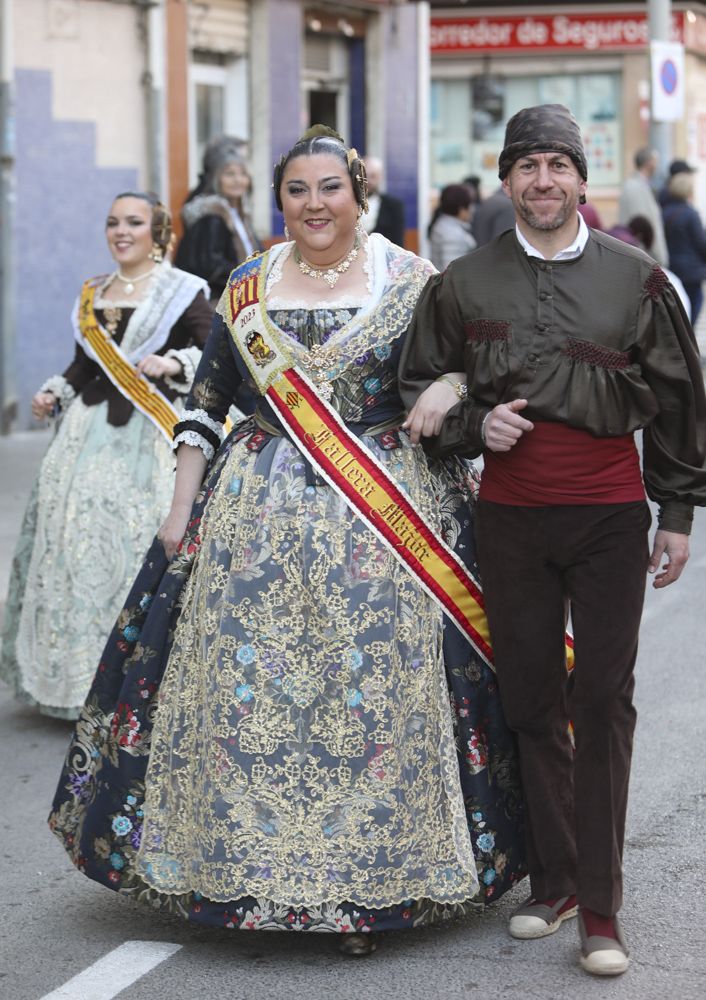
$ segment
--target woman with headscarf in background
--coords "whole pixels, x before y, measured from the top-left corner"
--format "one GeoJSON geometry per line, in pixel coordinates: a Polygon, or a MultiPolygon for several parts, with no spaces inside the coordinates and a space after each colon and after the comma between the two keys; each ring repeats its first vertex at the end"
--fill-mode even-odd
{"type": "Polygon", "coordinates": [[[251,178],[243,154],[243,142],[224,135],[214,140],[206,148],[201,176],[197,187],[184,204],[182,215],[185,231],[176,253],[175,263],[179,268],[204,278],[209,284],[213,302],[218,300],[232,270],[254,252],[260,249],[260,244],[253,230],[247,206],[248,199],[251,189],[251,178]]]}

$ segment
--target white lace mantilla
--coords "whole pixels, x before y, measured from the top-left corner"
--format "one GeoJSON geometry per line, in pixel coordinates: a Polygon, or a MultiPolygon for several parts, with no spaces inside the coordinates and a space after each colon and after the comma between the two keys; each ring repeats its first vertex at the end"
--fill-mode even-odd
{"type": "MultiPolygon", "coordinates": [[[[166,261],[160,265],[148,295],[137,304],[131,303],[135,308],[129,320],[120,346],[123,353],[134,366],[149,355],[160,350],[168,340],[172,327],[200,292],[208,293],[208,285],[203,279],[174,268],[166,261]]],[[[81,334],[78,320],[80,299],[76,299],[71,317],[75,340],[92,359],[96,360],[94,353],[81,334]]],[[[118,305],[111,301],[110,306],[118,305]]]]}
{"type": "Polygon", "coordinates": [[[327,309],[359,309],[364,307],[373,293],[373,268],[370,251],[370,242],[367,237],[362,243],[363,255],[363,268],[366,278],[367,294],[345,294],[335,299],[329,299],[312,302],[304,299],[298,300],[273,294],[272,289],[282,278],[284,264],[291,254],[295,246],[293,241],[274,248],[271,252],[271,263],[266,282],[266,292],[268,309],[304,309],[308,310],[327,309]]]}

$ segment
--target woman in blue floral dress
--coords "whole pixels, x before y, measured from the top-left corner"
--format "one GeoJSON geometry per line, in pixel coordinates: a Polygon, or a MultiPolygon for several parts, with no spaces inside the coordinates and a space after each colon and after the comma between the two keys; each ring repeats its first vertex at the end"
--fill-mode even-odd
{"type": "MultiPolygon", "coordinates": [[[[262,277],[268,321],[281,347],[461,559],[474,566],[471,499],[474,483],[464,463],[434,464],[399,431],[404,417],[397,389],[397,359],[416,300],[431,271],[430,265],[377,235],[366,237],[357,223],[365,198],[364,172],[356,155],[335,136],[317,133],[301,140],[275,168],[275,189],[292,239],[231,275],[175,439],[179,451],[173,508],[150,551],[105,650],[70,746],[50,823],[79,869],[111,889],[200,923],[235,928],[343,932],[342,951],[365,955],[375,944],[370,932],[426,925],[477,909],[498,898],[523,875],[520,792],[513,738],[505,725],[493,672],[412,576],[307,461],[263,395],[253,418],[237,426],[221,445],[222,424],[238,385],[252,380],[226,321],[231,296],[254,268],[262,277]]],[[[266,360],[268,347],[254,342],[252,355],[266,360]]]]}

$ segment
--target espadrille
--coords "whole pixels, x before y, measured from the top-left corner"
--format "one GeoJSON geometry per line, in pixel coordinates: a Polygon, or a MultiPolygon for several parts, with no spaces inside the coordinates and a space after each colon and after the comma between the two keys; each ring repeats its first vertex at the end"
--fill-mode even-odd
{"type": "Polygon", "coordinates": [[[519,939],[536,939],[555,933],[559,928],[562,922],[576,916],[578,909],[575,895],[559,898],[552,904],[535,900],[531,897],[516,910],[510,918],[509,931],[512,936],[519,939]]]}
{"type": "Polygon", "coordinates": [[[580,911],[578,922],[581,945],[580,965],[586,971],[594,975],[612,976],[624,973],[629,965],[629,950],[625,941],[617,916],[612,918],[616,938],[593,935],[588,937],[586,930],[582,913],[580,911]]]}

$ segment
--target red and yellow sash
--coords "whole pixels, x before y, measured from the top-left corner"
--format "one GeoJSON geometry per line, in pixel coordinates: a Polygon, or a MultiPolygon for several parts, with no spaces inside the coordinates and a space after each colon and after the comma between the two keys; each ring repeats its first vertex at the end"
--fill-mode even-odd
{"type": "Polygon", "coordinates": [[[325,480],[342,496],[353,511],[386,546],[472,643],[483,659],[492,664],[492,651],[480,587],[465,565],[436,533],[370,450],[347,428],[337,413],[321,396],[312,382],[292,361],[266,311],[264,299],[267,254],[235,271],[220,306],[237,348],[261,392],[266,396],[300,449],[325,480]]]}
{"type": "MultiPolygon", "coordinates": [[[[268,253],[239,267],[232,275],[218,308],[228,327],[236,346],[260,392],[266,396],[304,455],[356,514],[382,542],[464,634],[484,660],[492,667],[492,648],[480,585],[473,575],[416,508],[375,456],[348,428],[327,401],[330,393],[328,384],[315,385],[293,361],[279,333],[266,313],[265,292],[268,253]]],[[[569,670],[573,665],[573,641],[567,635],[566,656],[569,670]]]]}
{"type": "Polygon", "coordinates": [[[107,331],[102,328],[96,317],[93,305],[96,288],[95,282],[87,281],[83,285],[80,297],[78,321],[81,334],[90,348],[91,355],[119,391],[146,417],[162,432],[169,443],[173,440],[174,428],[180,417],[173,405],[144,375],[140,374],[123,353],[107,331]]]}
{"type": "Polygon", "coordinates": [[[487,662],[492,663],[490,639],[480,588],[468,569],[437,534],[368,448],[348,430],[336,412],[322,400],[303,372],[291,366],[268,389],[266,395],[284,423],[307,457],[329,483],[406,568],[468,638],[487,662]]]}

